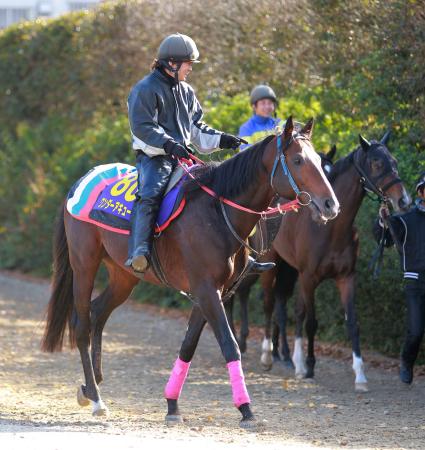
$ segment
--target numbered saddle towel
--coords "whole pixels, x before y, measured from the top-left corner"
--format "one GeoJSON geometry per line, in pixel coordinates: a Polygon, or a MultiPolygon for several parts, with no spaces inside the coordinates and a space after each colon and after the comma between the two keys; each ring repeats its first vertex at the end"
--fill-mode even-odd
{"type": "MultiPolygon", "coordinates": [[[[66,205],[68,212],[77,219],[95,224],[108,230],[123,234],[130,234],[130,218],[137,191],[137,171],[135,167],[120,163],[112,163],[95,167],[75,183],[68,194],[66,205]]],[[[155,232],[161,232],[181,213],[185,205],[185,200],[181,188],[181,174],[180,179],[172,188],[167,190],[160,207],[155,232]]]]}

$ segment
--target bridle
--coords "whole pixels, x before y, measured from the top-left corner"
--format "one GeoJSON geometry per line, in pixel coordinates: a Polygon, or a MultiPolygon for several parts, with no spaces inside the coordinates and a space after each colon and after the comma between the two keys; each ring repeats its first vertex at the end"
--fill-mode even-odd
{"type": "Polygon", "coordinates": [[[283,147],[282,137],[282,133],[277,135],[277,144],[276,142],[277,150],[275,160],[273,166],[270,177],[270,184],[275,193],[279,195],[273,185],[273,182],[279,162],[280,162],[282,168],[283,174],[287,177],[290,184],[292,188],[296,194],[296,198],[301,206],[308,206],[311,202],[311,196],[308,192],[300,190],[297,185],[291,173],[286,161],[285,153],[293,142],[296,140],[309,140],[307,137],[299,133],[295,133],[297,134],[291,136],[283,147]],[[302,195],[305,195],[308,201],[303,203],[300,199],[302,195]]]}
{"type": "Polygon", "coordinates": [[[393,169],[386,171],[378,176],[373,178],[369,177],[361,166],[357,156],[361,153],[361,149],[358,149],[355,153],[353,157],[353,163],[356,169],[360,176],[360,181],[365,192],[369,194],[374,194],[378,197],[378,201],[382,203],[388,203],[388,197],[385,195],[389,188],[396,184],[402,183],[402,180],[397,176],[383,186],[378,186],[378,182],[390,174],[395,173],[393,169]]]}

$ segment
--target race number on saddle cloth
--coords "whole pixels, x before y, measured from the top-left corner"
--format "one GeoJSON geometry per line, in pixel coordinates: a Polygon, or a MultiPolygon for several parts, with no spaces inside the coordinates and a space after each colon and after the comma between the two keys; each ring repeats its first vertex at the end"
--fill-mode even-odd
{"type": "MultiPolygon", "coordinates": [[[[119,163],[113,163],[96,166],[74,184],[67,196],[66,207],[69,213],[77,219],[91,223],[110,231],[130,235],[130,218],[137,191],[137,169],[130,165],[119,163]]],[[[162,201],[158,215],[155,229],[156,233],[163,231],[182,211],[186,202],[181,189],[183,171],[171,177],[169,188],[162,201]]]]}

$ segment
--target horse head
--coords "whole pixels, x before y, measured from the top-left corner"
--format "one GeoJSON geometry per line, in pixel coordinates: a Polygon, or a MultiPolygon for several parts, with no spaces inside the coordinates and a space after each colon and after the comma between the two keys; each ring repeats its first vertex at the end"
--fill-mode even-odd
{"type": "Polygon", "coordinates": [[[407,192],[399,176],[398,172],[397,161],[391,153],[386,145],[391,134],[388,130],[380,141],[368,141],[361,135],[359,135],[360,147],[355,156],[354,160],[357,170],[361,173],[363,185],[365,190],[374,192],[382,201],[389,201],[395,211],[406,211],[411,203],[411,198],[407,192]]]}
{"type": "Polygon", "coordinates": [[[274,140],[273,151],[265,152],[263,162],[269,174],[272,187],[279,196],[289,199],[297,198],[301,204],[309,207],[311,211],[313,220],[320,223],[324,223],[336,217],[339,211],[339,203],[331,186],[322,168],[321,159],[315,151],[311,139],[314,122],[312,118],[307,124],[295,132],[292,117],[288,117],[283,133],[274,140]]]}

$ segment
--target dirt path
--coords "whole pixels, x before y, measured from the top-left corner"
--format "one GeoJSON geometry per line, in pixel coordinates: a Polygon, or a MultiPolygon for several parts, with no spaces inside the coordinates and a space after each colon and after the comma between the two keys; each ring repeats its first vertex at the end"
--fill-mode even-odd
{"type": "Polygon", "coordinates": [[[259,366],[259,342],[250,340],[248,352],[243,361],[248,387],[256,414],[267,421],[265,431],[259,433],[247,432],[238,428],[239,413],[233,407],[225,364],[210,330],[205,329],[180,401],[186,423],[176,429],[164,426],[165,404],[161,394],[185,330],[185,320],[155,315],[155,309],[128,303],[115,312],[106,327],[104,353],[104,382],[101,389],[103,399],[112,413],[107,419],[94,419],[89,408],[79,408],[76,402],[76,389],[82,381],[82,371],[78,352],[66,350],[61,354],[44,354],[39,351],[43,313],[49,290],[47,282],[27,280],[0,272],[0,449],[66,449],[92,445],[104,449],[172,447],[176,449],[266,448],[358,448],[425,448],[425,380],[420,376],[410,389],[399,384],[397,372],[367,367],[371,393],[358,395],[353,392],[353,376],[349,365],[345,361],[322,357],[318,359],[315,382],[297,381],[281,367],[276,365],[270,373],[263,373],[259,366]]]}

